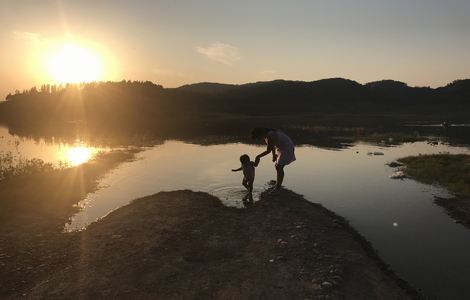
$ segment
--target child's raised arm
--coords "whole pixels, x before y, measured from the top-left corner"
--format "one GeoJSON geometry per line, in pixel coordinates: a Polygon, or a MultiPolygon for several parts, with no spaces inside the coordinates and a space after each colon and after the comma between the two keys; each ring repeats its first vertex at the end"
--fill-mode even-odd
{"type": "Polygon", "coordinates": [[[237,169],[232,169],[232,172],[235,172],[243,170],[242,169],[242,167],[241,167],[237,169]]]}

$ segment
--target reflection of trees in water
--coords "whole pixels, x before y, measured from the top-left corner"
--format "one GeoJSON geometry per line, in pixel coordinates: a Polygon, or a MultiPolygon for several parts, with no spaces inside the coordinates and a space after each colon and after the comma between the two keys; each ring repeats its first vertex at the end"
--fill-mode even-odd
{"type": "Polygon", "coordinates": [[[112,126],[93,126],[93,124],[69,124],[65,126],[11,126],[8,132],[19,136],[49,143],[63,142],[70,144],[79,139],[89,145],[99,147],[112,146],[124,146],[128,145],[143,146],[161,144],[166,140],[177,140],[204,145],[235,143],[240,142],[250,144],[257,143],[248,137],[252,126],[266,125],[279,128],[289,133],[297,145],[310,145],[324,148],[337,149],[345,148],[358,141],[363,141],[385,145],[397,145],[402,143],[428,139],[436,139],[454,145],[470,145],[470,127],[451,127],[447,128],[437,127],[389,126],[385,128],[367,127],[337,127],[310,125],[292,125],[295,121],[290,118],[263,118],[254,122],[250,119],[228,120],[219,120],[211,122],[193,122],[189,125],[163,128],[156,126],[143,127],[133,126],[129,128],[116,128],[112,126]]]}
{"type": "Polygon", "coordinates": [[[0,104],[0,119],[13,133],[35,139],[44,138],[47,142],[59,139],[70,142],[78,138],[92,144],[111,145],[148,144],[169,139],[175,139],[204,144],[239,142],[252,143],[248,138],[250,129],[257,126],[264,126],[283,129],[291,135],[297,144],[306,144],[332,148],[341,148],[358,139],[375,142],[401,143],[428,135],[444,136],[449,142],[466,143],[470,137],[466,128],[415,128],[402,126],[409,123],[426,122],[440,123],[444,121],[466,122],[470,105],[464,96],[470,94],[470,81],[459,81],[439,89],[413,88],[399,82],[384,81],[363,85],[353,81],[338,78],[311,82],[277,81],[238,85],[195,84],[175,89],[166,89],[150,82],[133,82],[127,81],[70,85],[59,87],[45,86],[9,96],[7,101],[0,104]]]}

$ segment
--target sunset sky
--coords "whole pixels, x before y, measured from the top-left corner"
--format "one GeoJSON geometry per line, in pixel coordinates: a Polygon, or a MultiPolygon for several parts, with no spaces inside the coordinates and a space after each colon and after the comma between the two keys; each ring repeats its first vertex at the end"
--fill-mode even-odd
{"type": "Polygon", "coordinates": [[[396,79],[414,86],[441,86],[455,79],[470,78],[470,0],[439,1],[435,0],[419,0],[413,1],[391,0],[245,1],[98,1],[18,1],[0,0],[0,42],[2,49],[0,59],[0,98],[16,89],[20,90],[44,83],[81,79],[100,80],[150,80],[168,87],[175,87],[183,84],[205,81],[240,83],[281,78],[308,81],[332,77],[345,77],[362,83],[383,79],[396,79]],[[64,64],[73,70],[64,70],[64,64]]]}

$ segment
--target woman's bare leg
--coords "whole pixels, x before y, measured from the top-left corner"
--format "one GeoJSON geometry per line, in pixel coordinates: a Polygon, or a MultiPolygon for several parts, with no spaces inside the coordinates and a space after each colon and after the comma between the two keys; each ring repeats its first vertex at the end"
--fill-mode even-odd
{"type": "Polygon", "coordinates": [[[282,186],[283,181],[284,177],[284,165],[276,165],[277,177],[276,185],[275,189],[280,189],[282,186]]]}

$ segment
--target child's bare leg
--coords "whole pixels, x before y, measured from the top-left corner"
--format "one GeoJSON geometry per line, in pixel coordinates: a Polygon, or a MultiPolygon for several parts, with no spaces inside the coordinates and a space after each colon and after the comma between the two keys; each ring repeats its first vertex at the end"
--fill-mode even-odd
{"type": "Polygon", "coordinates": [[[254,179],[253,180],[249,180],[247,185],[249,186],[247,188],[250,193],[252,193],[253,189],[253,185],[254,179]]]}
{"type": "Polygon", "coordinates": [[[254,203],[252,193],[246,193],[248,194],[244,196],[242,200],[243,203],[245,207],[247,207],[254,203]]]}
{"type": "Polygon", "coordinates": [[[248,181],[244,179],[242,181],[242,185],[248,190],[250,190],[248,183],[248,181]]]}

